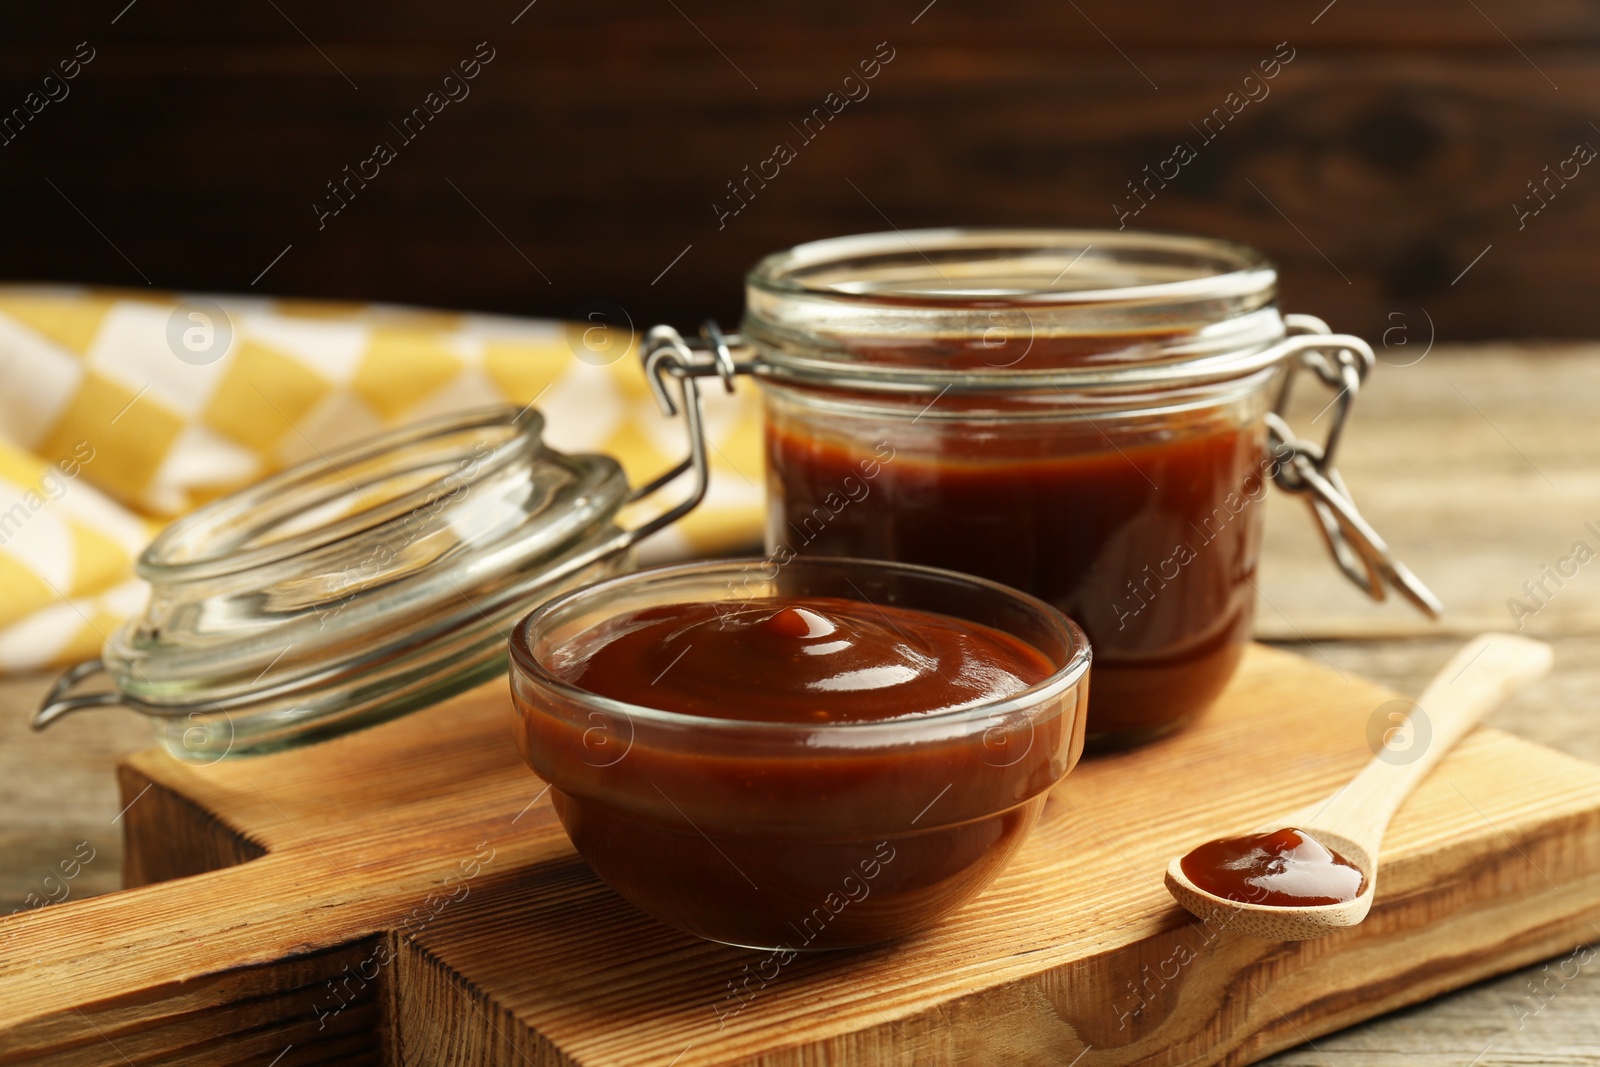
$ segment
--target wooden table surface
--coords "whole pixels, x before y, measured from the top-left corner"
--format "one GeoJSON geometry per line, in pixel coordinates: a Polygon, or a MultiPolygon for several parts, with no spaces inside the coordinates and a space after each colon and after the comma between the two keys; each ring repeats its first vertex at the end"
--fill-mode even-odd
{"type": "MultiPolygon", "coordinates": [[[[1393,547],[1446,602],[1446,619],[1430,624],[1401,603],[1370,605],[1333,570],[1301,504],[1278,493],[1269,506],[1267,548],[1260,582],[1259,635],[1346,672],[1359,673],[1414,694],[1468,634],[1517,627],[1508,600],[1517,598],[1539,610],[1523,618],[1523,632],[1552,641],[1557,652],[1554,674],[1490,718],[1496,726],[1600,763],[1600,646],[1600,557],[1579,567],[1537,605],[1522,586],[1573,553],[1575,541],[1600,548],[1600,345],[1439,346],[1413,364],[1420,347],[1387,351],[1360,398],[1339,463],[1360,506],[1393,547]]],[[[69,718],[42,735],[29,733],[24,720],[46,685],[46,678],[0,679],[0,909],[21,908],[30,894],[60,896],[63,884],[49,879],[60,863],[94,854],[64,887],[75,898],[117,889],[121,863],[119,809],[113,766],[118,757],[149,744],[148,727],[133,714],[105,713],[69,718]]],[[[1600,945],[1308,1043],[1268,1061],[1277,1065],[1348,1064],[1600,1064],[1600,949],[1600,945]]],[[[1294,421],[1308,437],[1322,400],[1308,390],[1294,421]]],[[[1595,942],[1600,943],[1600,901],[1596,901],[1595,942]]]]}

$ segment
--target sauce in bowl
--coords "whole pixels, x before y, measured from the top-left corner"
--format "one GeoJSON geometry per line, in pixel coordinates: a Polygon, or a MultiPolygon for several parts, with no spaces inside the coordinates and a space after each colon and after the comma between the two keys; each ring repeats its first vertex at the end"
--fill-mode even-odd
{"type": "Polygon", "coordinates": [[[709,718],[800,723],[862,722],[956,710],[1023,691],[1054,673],[1043,653],[993,628],[929,613],[836,598],[760,598],[740,603],[700,602],[649,608],[611,620],[556,671],[575,686],[627,703],[709,718]]]}
{"type": "MultiPolygon", "coordinates": [[[[840,570],[938,575],[945,586],[973,582],[978,603],[1011,599],[1058,633],[1041,644],[995,625],[902,603],[804,591],[791,595],[629,602],[628,587],[650,581],[645,571],[593,586],[614,602],[597,612],[581,610],[587,590],[563,598],[525,620],[512,640],[518,743],[529,765],[550,783],[554,807],[579,853],[610,886],[645,911],[701,937],[748,947],[801,950],[869,944],[921,930],[971,898],[999,872],[1037,818],[1049,791],[1081,753],[1088,652],[1080,632],[1045,606],[1006,589],[943,572],[853,561],[795,562],[785,575],[840,570]]],[[[1051,637],[1049,629],[1001,611],[994,619],[1034,639],[1051,637]]]]}

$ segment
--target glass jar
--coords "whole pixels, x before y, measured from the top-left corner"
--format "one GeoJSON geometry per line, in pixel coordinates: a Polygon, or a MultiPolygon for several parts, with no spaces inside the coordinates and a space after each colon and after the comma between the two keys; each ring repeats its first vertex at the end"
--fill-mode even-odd
{"type": "Polygon", "coordinates": [[[1438,605],[1357,513],[1331,464],[1343,423],[1373,356],[1360,338],[1330,335],[1320,321],[1278,313],[1273,269],[1257,252],[1220,241],[1119,232],[949,230],[859,236],[807,244],[764,260],[749,277],[745,337],[726,337],[710,322],[693,344],[666,326],[650,330],[644,352],[648,379],[665,409],[685,416],[690,457],[649,484],[630,491],[612,459],[558,454],[543,444],[538,412],[501,409],[406,427],[279,474],[178,520],[140,557],[139,572],[152,586],[147,610],[107,641],[103,657],[66,672],[33,719],[36,728],[77,709],[119,703],[157,718],[172,753],[196,761],[290,747],[393,717],[454,694],[505,669],[501,627],[534,602],[628,566],[633,543],[681,517],[704,497],[709,474],[696,381],[755,373],[766,409],[769,559],[781,568],[803,553],[947,565],[1034,593],[1079,620],[1098,649],[1093,741],[1141,742],[1185,722],[1213,699],[1234,669],[1249,633],[1266,482],[1306,495],[1342,570],[1376,598],[1392,585],[1431,614],[1438,605]],[[1323,445],[1297,438],[1278,415],[1297,367],[1309,368],[1336,393],[1323,445]],[[692,470],[689,495],[637,528],[618,520],[623,505],[653,496],[692,470]],[[104,670],[110,690],[74,692],[104,670]]]}
{"type": "Polygon", "coordinates": [[[1269,482],[1307,494],[1343,570],[1376,598],[1391,584],[1431,614],[1438,605],[1356,512],[1331,465],[1340,428],[1373,355],[1360,338],[1331,335],[1318,320],[1278,312],[1275,269],[1255,250],[1219,240],[1126,232],[939,230],[833,238],[767,257],[749,274],[742,338],[724,338],[711,327],[697,348],[666,332],[652,336],[654,350],[703,374],[755,373],[764,406],[768,493],[767,550],[778,563],[797,556],[850,555],[950,567],[1017,587],[1058,607],[1084,627],[1097,655],[1089,739],[1107,746],[1144,742],[1182,725],[1213,701],[1233,673],[1251,633],[1264,497],[1269,482]],[[1274,411],[1286,401],[1292,372],[1304,365],[1339,392],[1326,445],[1297,439],[1274,411]]]}
{"type": "Polygon", "coordinates": [[[607,883],[643,910],[697,936],[745,947],[785,951],[860,946],[922,930],[975,895],[999,872],[1033,826],[1051,788],[1071,770],[1082,750],[1091,653],[1081,631],[1052,607],[1004,586],[956,573],[900,564],[820,558],[775,565],[759,560],[727,560],[659,567],[613,578],[557,598],[523,619],[510,638],[517,743],[527,763],[550,787],[554,806],[576,849],[607,883]],[[945,712],[866,721],[795,722],[688,715],[613,700],[568,683],[563,665],[583,656],[587,642],[612,633],[618,617],[690,601],[734,604],[764,597],[830,597],[928,612],[981,624],[1023,641],[1046,657],[1053,673],[1022,692],[945,712]]]}
{"type": "MultiPolygon", "coordinates": [[[[101,658],[75,667],[60,679],[33,720],[36,729],[76,709],[113,704],[155,717],[163,745],[176,757],[203,762],[294,747],[394,718],[470,688],[507,670],[506,631],[533,603],[629,567],[632,545],[695,507],[705,488],[698,480],[687,499],[641,526],[627,529],[618,516],[625,504],[648,497],[692,465],[689,461],[633,492],[611,457],[557,453],[542,442],[543,418],[536,410],[505,407],[446,416],[404,427],[326,454],[199,508],[164,529],[139,557],[138,572],[152,587],[146,608],[107,639],[101,658]],[[101,671],[110,676],[111,689],[83,694],[70,692],[101,671]]],[[[689,425],[698,427],[698,400],[688,384],[689,425]]]]}

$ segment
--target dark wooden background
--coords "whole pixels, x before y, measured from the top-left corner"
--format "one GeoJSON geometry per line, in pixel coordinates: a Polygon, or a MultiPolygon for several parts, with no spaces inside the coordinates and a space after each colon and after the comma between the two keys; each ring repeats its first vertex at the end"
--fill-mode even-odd
{"type": "Polygon", "coordinates": [[[253,291],[562,315],[598,299],[618,304],[638,323],[738,317],[742,272],[764,252],[828,234],[949,224],[1115,226],[1112,203],[1285,40],[1296,59],[1132,224],[1232,236],[1266,248],[1284,268],[1286,303],[1375,337],[1394,325],[1448,337],[1600,335],[1600,304],[1593,296],[1600,232],[1600,167],[1587,168],[1520,231],[1511,205],[1580,141],[1600,145],[1600,4],[1570,0],[1299,0],[1205,4],[1168,0],[923,0],[739,4],[701,0],[413,0],[375,2],[100,0],[91,3],[10,5],[0,16],[0,111],[17,106],[82,39],[97,51],[62,101],[46,106],[0,154],[0,276],[244,292],[285,247],[253,291]],[[483,40],[497,52],[462,102],[452,104],[321,232],[311,206],[345,164],[353,165],[483,40]],[[896,57],[814,142],[801,148],[791,128],[884,40],[896,57]],[[721,231],[711,204],[780,140],[795,142],[799,156],[721,231]]]}

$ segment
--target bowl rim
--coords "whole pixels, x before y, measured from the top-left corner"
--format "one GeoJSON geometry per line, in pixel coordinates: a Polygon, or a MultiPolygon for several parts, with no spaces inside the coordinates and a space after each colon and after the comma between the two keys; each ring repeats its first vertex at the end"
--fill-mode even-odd
{"type": "MultiPolygon", "coordinates": [[[[902,736],[909,732],[933,732],[944,738],[946,728],[984,719],[1021,713],[1060,696],[1083,680],[1092,662],[1092,649],[1086,634],[1077,623],[1049,603],[999,582],[943,568],[908,563],[839,556],[793,558],[780,568],[823,566],[889,570],[964,583],[1011,599],[1035,611],[1058,628],[1071,649],[1066,663],[1036,685],[1005,697],[932,714],[875,720],[817,723],[714,718],[652,708],[606,697],[565,681],[544,667],[533,653],[530,634],[543,620],[583,597],[653,579],[705,574],[738,568],[741,573],[752,564],[780,565],[770,557],[723,557],[637,569],[569,591],[528,612],[514,627],[509,639],[513,697],[518,679],[534,682],[588,708],[655,725],[693,730],[699,733],[756,734],[768,738],[791,736],[860,740],[880,735],[902,736]]],[[[819,749],[807,746],[806,753],[815,757],[819,749]]]]}

